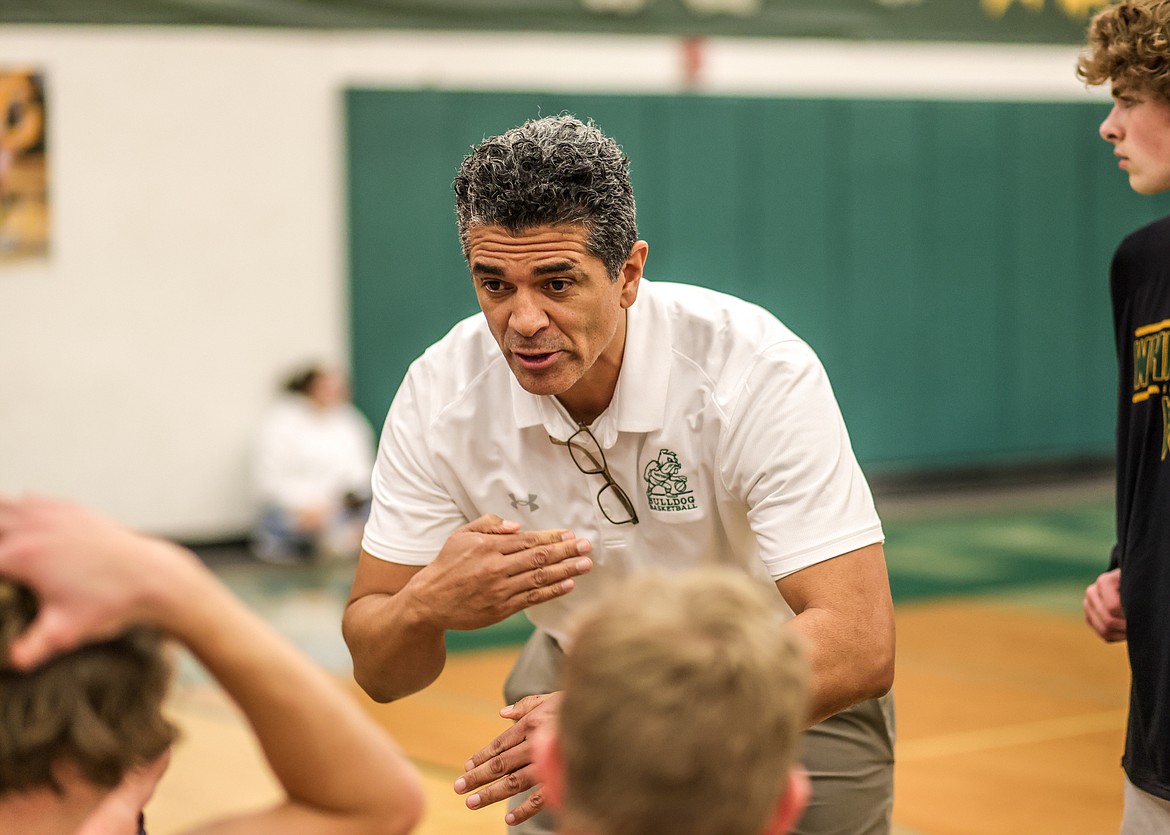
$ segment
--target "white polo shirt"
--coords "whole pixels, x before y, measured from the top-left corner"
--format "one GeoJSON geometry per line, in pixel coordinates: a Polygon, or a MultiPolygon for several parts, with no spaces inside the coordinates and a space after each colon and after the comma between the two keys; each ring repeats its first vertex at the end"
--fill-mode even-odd
{"type": "MultiPolygon", "coordinates": [[[[825,372],[812,350],[765,309],[705,288],[644,280],[628,316],[625,352],[614,400],[590,428],[604,450],[610,473],[636,506],[639,524],[612,525],[602,514],[595,498],[605,478],[579,472],[567,449],[548,440],[569,438],[578,428],[555,397],[528,394],[516,381],[481,314],[463,320],[412,364],[386,418],[373,477],[373,507],[362,546],[374,557],[409,565],[426,565],[435,558],[454,528],[490,512],[534,530],[566,528],[591,541],[595,566],[568,595],[526,610],[533,623],[564,643],[574,615],[625,576],[654,566],[677,571],[712,562],[737,566],[774,588],[774,580],[827,559],[883,540],[881,526],[825,372]]],[[[777,592],[778,607],[792,614],[777,592]]]]}

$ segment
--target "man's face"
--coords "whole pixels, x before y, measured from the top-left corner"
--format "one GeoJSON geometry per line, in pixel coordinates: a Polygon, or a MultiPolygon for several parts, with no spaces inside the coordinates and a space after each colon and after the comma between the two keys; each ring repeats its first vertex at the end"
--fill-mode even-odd
{"type": "Polygon", "coordinates": [[[607,407],[615,388],[624,348],[626,309],[634,302],[646,254],[645,242],[637,242],[616,281],[611,280],[602,261],[587,250],[585,229],[578,225],[539,226],[514,236],[500,226],[477,226],[469,229],[469,263],[478,301],[496,340],[520,386],[533,394],[557,396],[576,420],[590,421],[607,407]]]}
{"type": "Polygon", "coordinates": [[[1142,194],[1156,194],[1170,189],[1170,103],[1158,95],[1137,91],[1115,84],[1113,88],[1114,107],[1098,130],[1102,138],[1114,145],[1114,155],[1120,158],[1119,167],[1128,173],[1131,189],[1142,194]]]}

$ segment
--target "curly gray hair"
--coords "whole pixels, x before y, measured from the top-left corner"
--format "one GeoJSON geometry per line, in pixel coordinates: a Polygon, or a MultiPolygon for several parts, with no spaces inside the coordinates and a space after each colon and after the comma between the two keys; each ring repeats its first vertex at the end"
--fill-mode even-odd
{"type": "Polygon", "coordinates": [[[585,123],[566,113],[529,121],[500,135],[482,141],[464,160],[453,183],[459,234],[465,258],[469,255],[469,229],[477,225],[499,225],[515,235],[541,225],[582,224],[587,231],[586,248],[604,263],[611,279],[616,279],[637,238],[634,196],[628,173],[629,161],[615,141],[602,133],[591,121],[585,123]]]}

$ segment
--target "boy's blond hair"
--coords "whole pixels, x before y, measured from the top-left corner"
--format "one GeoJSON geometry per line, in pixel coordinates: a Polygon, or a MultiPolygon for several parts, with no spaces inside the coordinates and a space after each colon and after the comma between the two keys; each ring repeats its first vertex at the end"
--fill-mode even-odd
{"type": "Polygon", "coordinates": [[[1170,0],[1130,0],[1107,8],[1094,16],[1089,26],[1087,48],[1078,61],[1077,76],[1090,85],[1112,83],[1120,89],[1151,94],[1170,102],[1170,0]]]}
{"type": "Polygon", "coordinates": [[[652,574],[630,580],[617,594],[598,605],[579,623],[562,671],[563,696],[558,715],[558,735],[564,770],[564,823],[568,830],[614,835],[712,835],[717,832],[755,835],[763,829],[786,787],[789,770],[796,763],[798,740],[806,712],[806,671],[796,636],[787,629],[776,605],[760,582],[726,569],[705,569],[681,574],[652,574]]]}

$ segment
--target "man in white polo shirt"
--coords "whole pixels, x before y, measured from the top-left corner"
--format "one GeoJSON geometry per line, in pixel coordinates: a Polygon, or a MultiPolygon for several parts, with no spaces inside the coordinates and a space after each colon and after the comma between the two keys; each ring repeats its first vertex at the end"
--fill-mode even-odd
{"type": "Polygon", "coordinates": [[[568,115],[532,121],[475,147],[455,180],[459,231],[482,313],[460,323],[411,366],[385,422],[373,480],[374,503],[344,625],[357,680],[375,700],[396,699],[429,685],[445,665],[445,630],[482,628],[523,610],[537,627],[507,682],[505,715],[516,724],[474,756],[455,787],[475,809],[506,798],[514,805],[504,819],[526,833],[551,832],[532,762],[532,732],[556,710],[556,670],[574,616],[610,587],[649,567],[681,571],[709,563],[735,566],[774,590],[773,602],[808,643],[811,695],[803,761],[813,780],[813,798],[797,833],[884,833],[889,831],[893,760],[892,706],[886,696],[893,679],[894,625],[879,522],[823,368],[810,348],[765,310],[729,296],[701,288],[643,280],[648,244],[637,239],[628,161],[613,140],[568,115]]]}

